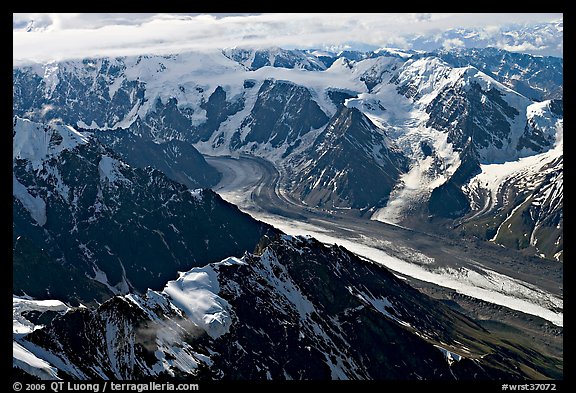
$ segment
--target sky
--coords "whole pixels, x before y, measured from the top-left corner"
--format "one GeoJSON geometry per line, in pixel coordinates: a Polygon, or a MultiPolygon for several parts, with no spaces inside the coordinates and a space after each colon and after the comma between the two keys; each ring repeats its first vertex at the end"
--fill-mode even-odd
{"type": "Polygon", "coordinates": [[[563,47],[563,13],[367,13],[275,13],[253,14],[109,13],[13,13],[13,65],[31,62],[47,62],[78,58],[105,56],[124,56],[144,54],[168,54],[192,50],[209,50],[236,47],[281,47],[287,49],[320,49],[337,51],[343,49],[372,50],[383,47],[423,50],[432,50],[440,48],[479,47],[492,46],[513,51],[562,57],[563,47]]]}

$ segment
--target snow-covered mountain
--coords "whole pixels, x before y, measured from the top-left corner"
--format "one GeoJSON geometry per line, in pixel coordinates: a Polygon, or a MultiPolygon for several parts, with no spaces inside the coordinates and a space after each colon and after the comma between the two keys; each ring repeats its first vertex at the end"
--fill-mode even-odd
{"type": "Polygon", "coordinates": [[[332,59],[334,55],[328,54],[324,55],[301,50],[287,50],[278,47],[274,48],[261,49],[241,48],[231,48],[223,50],[223,54],[227,57],[241,64],[248,70],[252,71],[266,66],[303,69],[311,71],[324,70],[330,66],[326,59],[332,59]]]}
{"type": "Polygon", "coordinates": [[[543,57],[505,51],[494,48],[487,48],[482,50],[474,49],[464,49],[440,50],[435,52],[440,58],[454,66],[459,67],[471,65],[526,97],[538,101],[553,99],[561,99],[563,95],[563,59],[550,56],[543,57]]]}
{"type": "Polygon", "coordinates": [[[537,255],[562,261],[563,251],[563,141],[561,104],[556,100],[532,104],[529,108],[527,131],[537,135],[533,140],[545,143],[555,134],[554,148],[543,153],[523,158],[516,161],[482,165],[482,171],[465,186],[465,192],[472,197],[472,212],[464,220],[461,227],[464,231],[508,247],[532,250],[537,255]]]}
{"type": "MultiPolygon", "coordinates": [[[[217,182],[217,175],[209,171],[194,150],[211,155],[252,154],[272,161],[283,175],[282,186],[297,200],[312,207],[361,209],[358,214],[372,213],[372,218],[408,226],[431,223],[448,231],[472,219],[487,202],[479,199],[493,188],[471,181],[491,165],[511,163],[562,149],[562,59],[517,54],[491,49],[428,53],[384,49],[365,53],[236,48],[165,56],[146,56],[82,60],[14,68],[14,115],[43,122],[58,118],[84,132],[93,132],[103,143],[119,152],[127,163],[141,168],[149,164],[188,186],[208,186],[217,182]],[[331,140],[329,129],[343,120],[343,107],[359,111],[371,124],[363,133],[345,131],[345,138],[331,140]],[[370,135],[368,141],[364,136],[354,139],[354,133],[370,135]]],[[[537,222],[549,222],[543,216],[552,211],[561,222],[562,198],[560,190],[553,209],[543,209],[537,222]]],[[[548,247],[537,255],[561,259],[561,250],[548,247]]],[[[504,241],[500,244],[534,252],[529,243],[504,241]]],[[[507,215],[498,204],[488,204],[494,209],[482,214],[507,215]]],[[[562,224],[548,227],[557,242],[562,224]]],[[[542,189],[544,178],[534,176],[534,188],[542,189]]],[[[473,234],[489,241],[494,234],[486,235],[473,234]]],[[[554,170],[562,171],[561,159],[554,170]]]]}
{"type": "Polygon", "coordinates": [[[70,309],[56,302],[48,304],[30,301],[14,298],[14,348],[14,367],[42,378],[105,379],[141,379],[147,377],[193,378],[197,380],[343,380],[410,380],[503,379],[514,380],[555,378],[558,371],[544,364],[550,360],[536,353],[526,353],[509,341],[496,339],[470,319],[414,289],[382,267],[367,263],[339,246],[328,247],[311,238],[277,235],[263,238],[257,250],[240,258],[230,258],[182,273],[159,290],[113,297],[95,309],[83,307],[70,309]],[[19,326],[34,326],[23,311],[46,309],[48,305],[59,314],[42,328],[28,328],[24,334],[15,334],[19,326]]]}
{"type": "Polygon", "coordinates": [[[191,190],[179,183],[172,181],[154,168],[140,169],[129,166],[112,151],[99,143],[97,139],[70,126],[42,124],[15,117],[13,127],[13,294],[44,298],[53,296],[61,300],[86,303],[103,300],[115,294],[160,287],[179,270],[188,270],[193,266],[252,251],[263,234],[273,230],[230,205],[209,189],[191,190]]]}

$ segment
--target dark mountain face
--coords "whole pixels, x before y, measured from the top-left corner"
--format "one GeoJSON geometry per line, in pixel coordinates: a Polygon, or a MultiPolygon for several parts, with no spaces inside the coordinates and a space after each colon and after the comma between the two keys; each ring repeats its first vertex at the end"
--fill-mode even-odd
{"type": "Polygon", "coordinates": [[[512,107],[501,98],[502,93],[495,89],[485,90],[477,83],[473,83],[467,91],[454,89],[450,87],[442,91],[431,103],[426,110],[430,117],[426,125],[448,133],[448,141],[454,144],[457,149],[462,149],[469,140],[479,149],[495,146],[500,149],[504,148],[507,140],[509,141],[511,130],[510,122],[519,114],[518,110],[512,107]]]}
{"type": "Polygon", "coordinates": [[[311,148],[304,153],[305,167],[292,175],[294,192],[309,205],[328,208],[349,207],[361,209],[384,205],[400,174],[407,170],[407,160],[399,150],[393,146],[391,140],[357,109],[342,106],[330,121],[325,130],[316,140],[311,148]]]}
{"type": "Polygon", "coordinates": [[[162,142],[156,142],[142,138],[126,130],[115,130],[114,132],[106,131],[97,131],[93,134],[101,143],[109,147],[119,154],[125,162],[134,167],[143,168],[150,166],[160,171],[173,180],[185,185],[190,189],[201,188],[206,188],[217,184],[221,176],[214,168],[207,164],[203,156],[188,142],[172,139],[162,142]]]}
{"type": "Polygon", "coordinates": [[[14,91],[13,111],[15,116],[25,117],[37,121],[47,122],[52,119],[59,118],[66,124],[77,125],[77,121],[82,120],[85,124],[90,125],[94,122],[102,127],[110,127],[120,121],[134,108],[138,108],[144,101],[145,84],[136,80],[121,80],[127,66],[121,61],[113,59],[86,59],[80,62],[65,62],[46,73],[44,78],[39,77],[31,68],[15,69],[13,73],[14,91]],[[115,92],[110,82],[116,80],[121,83],[115,92]]]}
{"type": "Polygon", "coordinates": [[[241,259],[230,259],[185,273],[179,279],[168,284],[163,292],[148,291],[144,296],[132,295],[112,298],[94,310],[76,309],[56,318],[45,327],[28,335],[20,344],[37,354],[51,354],[49,359],[59,359],[59,375],[63,377],[137,379],[147,376],[234,380],[297,379],[317,380],[340,379],[408,380],[413,379],[440,380],[467,379],[525,379],[535,377],[553,377],[554,371],[541,366],[539,356],[531,357],[510,343],[500,342],[470,320],[418,292],[381,267],[366,263],[344,249],[335,246],[327,247],[312,239],[283,236],[264,238],[255,254],[247,254],[241,259]],[[209,309],[203,319],[194,319],[197,309],[172,307],[205,295],[208,290],[217,305],[209,309]]]}
{"type": "MultiPolygon", "coordinates": [[[[109,295],[116,292],[125,293],[130,290],[143,291],[161,286],[178,271],[233,255],[241,255],[246,251],[253,249],[262,235],[271,229],[225,202],[215,193],[207,189],[191,191],[185,186],[170,180],[160,172],[151,168],[141,169],[128,166],[113,152],[92,139],[87,143],[63,150],[55,156],[48,156],[40,164],[17,158],[13,161],[14,184],[14,247],[15,253],[14,292],[38,296],[49,296],[45,291],[56,286],[57,276],[40,278],[41,282],[49,280],[50,285],[38,287],[36,275],[45,275],[44,270],[32,271],[25,264],[25,255],[32,253],[39,264],[44,260],[48,260],[54,271],[70,271],[69,275],[79,278],[77,285],[91,287],[89,292],[75,291],[62,299],[87,302],[95,300],[92,280],[107,286],[109,295]]],[[[55,128],[38,125],[31,135],[50,135],[56,146],[61,135],[55,128]]],[[[22,124],[22,120],[17,120],[14,127],[17,134],[22,124]]],[[[103,286],[97,285],[100,292],[103,286]]]]}
{"type": "Polygon", "coordinates": [[[26,294],[34,298],[43,299],[66,299],[73,304],[90,301],[95,302],[102,302],[110,298],[116,292],[109,289],[105,284],[87,277],[85,267],[63,263],[63,257],[59,257],[51,250],[46,247],[52,246],[52,239],[42,239],[46,232],[27,221],[29,214],[14,201],[13,249],[12,266],[12,277],[13,293],[17,295],[26,294]]]}
{"type": "MultiPolygon", "coordinates": [[[[227,95],[224,89],[219,85],[210,96],[208,100],[200,106],[206,111],[206,121],[199,126],[194,128],[194,134],[191,140],[193,142],[209,140],[213,133],[217,131],[221,123],[231,116],[243,109],[245,104],[243,97],[241,97],[233,101],[227,101],[227,95]]],[[[250,82],[244,84],[245,89],[250,89],[250,82]]]]}
{"type": "Polygon", "coordinates": [[[276,148],[283,144],[293,144],[301,137],[313,129],[319,128],[328,122],[328,118],[313,99],[308,89],[290,82],[282,81],[265,80],[258,93],[258,98],[250,114],[243,122],[233,142],[233,147],[237,147],[254,142],[262,144],[269,142],[271,146],[276,148]],[[244,126],[250,130],[242,142],[239,135],[244,126]]]}

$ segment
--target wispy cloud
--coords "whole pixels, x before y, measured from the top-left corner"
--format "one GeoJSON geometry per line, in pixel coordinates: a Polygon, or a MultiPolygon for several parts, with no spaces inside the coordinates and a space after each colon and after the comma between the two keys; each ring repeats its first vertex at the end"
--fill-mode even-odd
{"type": "MultiPolygon", "coordinates": [[[[413,44],[410,37],[442,34],[450,29],[459,28],[475,29],[482,32],[496,44],[502,41],[496,32],[501,32],[501,27],[515,23],[523,25],[562,20],[562,14],[354,14],[347,13],[277,14],[203,14],[101,13],[81,14],[13,14],[13,59],[15,64],[30,61],[46,61],[95,56],[118,56],[148,53],[172,53],[188,50],[200,50],[239,46],[301,48],[351,48],[360,43],[374,48],[388,46],[411,48],[413,44]]],[[[505,42],[507,46],[521,48],[524,42],[505,42]]],[[[448,37],[437,42],[440,47],[448,39],[457,37],[448,37]]],[[[536,49],[551,44],[535,45],[536,49]]]]}
{"type": "Polygon", "coordinates": [[[453,39],[448,39],[443,42],[443,48],[448,49],[461,48],[465,47],[465,45],[463,41],[461,39],[457,38],[451,38],[453,39]]]}

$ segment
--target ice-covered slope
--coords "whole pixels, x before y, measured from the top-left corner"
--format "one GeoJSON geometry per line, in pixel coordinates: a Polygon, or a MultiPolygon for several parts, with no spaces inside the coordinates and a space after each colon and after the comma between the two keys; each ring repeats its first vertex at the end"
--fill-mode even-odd
{"type": "Polygon", "coordinates": [[[389,133],[412,161],[412,166],[392,193],[388,205],[375,214],[373,218],[401,223],[407,216],[406,211],[414,211],[415,206],[428,204],[422,214],[429,212],[434,215],[459,217],[471,210],[470,201],[471,196],[461,190],[471,178],[482,171],[481,165],[510,162],[548,151],[554,146],[556,123],[561,116],[542,109],[547,103],[534,103],[472,67],[454,68],[434,57],[409,60],[390,79],[373,88],[371,93],[362,96],[363,100],[349,100],[346,104],[358,106],[367,99],[376,100],[388,111],[371,111],[364,109],[373,120],[384,127],[389,125],[397,131],[389,133]],[[436,201],[452,201],[445,204],[436,201]]]}
{"type": "Polygon", "coordinates": [[[42,167],[43,162],[57,155],[63,151],[72,149],[81,144],[86,144],[89,137],[70,126],[58,125],[45,125],[36,123],[29,120],[15,117],[13,127],[13,160],[25,160],[30,164],[35,171],[42,167]]]}

